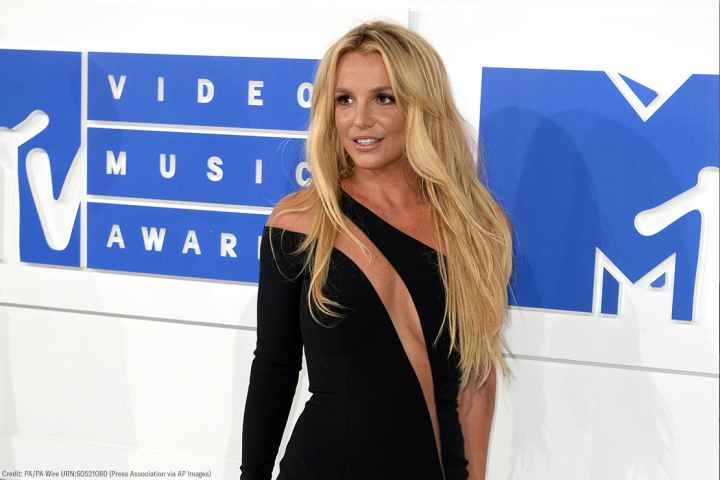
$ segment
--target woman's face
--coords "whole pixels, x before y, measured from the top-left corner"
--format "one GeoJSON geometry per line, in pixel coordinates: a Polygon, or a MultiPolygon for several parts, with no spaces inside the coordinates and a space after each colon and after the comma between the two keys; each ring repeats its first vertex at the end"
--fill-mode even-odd
{"type": "Polygon", "coordinates": [[[380,169],[405,158],[405,119],[396,102],[382,57],[377,53],[366,54],[357,52],[348,52],[338,60],[335,95],[335,124],[343,146],[354,162],[356,168],[380,169]]]}

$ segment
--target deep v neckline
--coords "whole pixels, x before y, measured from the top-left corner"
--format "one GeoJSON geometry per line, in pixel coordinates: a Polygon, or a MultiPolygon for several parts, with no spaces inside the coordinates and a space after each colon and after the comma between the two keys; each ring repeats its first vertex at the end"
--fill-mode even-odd
{"type": "MultiPolygon", "coordinates": [[[[435,254],[441,255],[444,259],[445,255],[435,248],[416,238],[392,224],[348,193],[347,191],[340,187],[340,201],[342,209],[347,212],[349,206],[350,212],[353,209],[361,213],[362,218],[367,218],[399,234],[413,243],[435,254]]],[[[359,219],[350,218],[358,224],[359,219]]]]}
{"type": "MultiPolygon", "coordinates": [[[[372,261],[368,259],[351,238],[339,233],[331,250],[345,261],[352,270],[369,285],[373,296],[381,305],[384,317],[388,321],[407,366],[413,377],[424,408],[425,419],[435,448],[437,462],[442,478],[445,478],[440,427],[437,402],[435,395],[435,382],[428,344],[419,311],[411,290],[398,269],[397,253],[411,257],[435,250],[387,222],[341,189],[340,207],[350,223],[349,227],[362,243],[372,251],[372,261]],[[386,255],[391,251],[395,252],[394,261],[386,255]],[[405,238],[413,245],[405,244],[405,238]]],[[[300,235],[307,235],[301,232],[293,232],[300,235]]]]}

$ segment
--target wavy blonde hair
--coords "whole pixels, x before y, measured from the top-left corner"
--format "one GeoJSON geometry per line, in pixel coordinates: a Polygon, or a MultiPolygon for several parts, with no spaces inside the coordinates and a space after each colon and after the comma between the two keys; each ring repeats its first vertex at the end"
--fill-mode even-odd
{"type": "Polygon", "coordinates": [[[502,355],[502,328],[507,310],[507,287],[512,266],[511,228],[507,217],[476,174],[473,153],[474,141],[466,132],[465,125],[455,106],[442,60],[430,44],[417,34],[401,26],[381,21],[374,21],[354,27],[329,48],[318,66],[313,90],[309,132],[305,151],[312,177],[310,185],[284,201],[280,213],[301,210],[314,211],[312,224],[297,252],[307,252],[304,268],[311,273],[307,299],[313,319],[322,325],[313,311],[336,317],[342,316],[335,310],[343,306],[323,294],[334,242],[340,230],[366,249],[344,222],[339,202],[341,179],[352,174],[353,162],[343,148],[335,126],[335,85],[338,60],[347,52],[378,53],[383,58],[398,105],[406,119],[406,155],[410,165],[419,178],[422,194],[431,206],[434,232],[445,258],[438,252],[439,271],[446,293],[446,304],[441,330],[448,323],[451,351],[457,351],[460,359],[461,386],[482,386],[497,363],[505,374],[509,371],[502,355]]]}

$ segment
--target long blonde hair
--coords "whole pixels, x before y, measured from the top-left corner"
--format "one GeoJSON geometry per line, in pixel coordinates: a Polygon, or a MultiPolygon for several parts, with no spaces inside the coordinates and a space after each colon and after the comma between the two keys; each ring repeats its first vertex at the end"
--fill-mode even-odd
{"type": "Polygon", "coordinates": [[[461,386],[482,386],[497,363],[505,374],[508,370],[502,355],[501,329],[507,312],[507,287],[512,266],[511,228],[507,217],[477,176],[473,159],[473,141],[466,132],[463,121],[455,106],[442,60],[430,44],[417,34],[401,26],[381,21],[358,25],[334,43],[325,54],[317,69],[312,98],[309,134],[306,144],[306,155],[312,176],[310,184],[284,203],[283,211],[310,210],[315,212],[310,230],[297,249],[306,253],[305,266],[310,273],[308,300],[313,318],[319,323],[315,310],[330,316],[342,316],[335,310],[342,307],[323,293],[333,246],[338,233],[342,231],[363,247],[344,222],[339,204],[341,179],[352,173],[353,162],[343,148],[334,124],[336,70],[339,58],[347,52],[378,53],[383,58],[399,107],[406,117],[406,154],[410,165],[419,178],[423,195],[431,206],[434,231],[441,250],[446,252],[446,260],[438,253],[439,272],[446,292],[446,303],[441,332],[447,320],[449,326],[450,352],[457,351],[460,358],[461,386]]]}

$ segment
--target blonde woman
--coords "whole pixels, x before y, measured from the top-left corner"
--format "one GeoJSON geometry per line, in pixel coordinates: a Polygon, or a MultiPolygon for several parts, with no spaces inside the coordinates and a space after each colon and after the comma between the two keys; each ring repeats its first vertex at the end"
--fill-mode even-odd
{"type": "Polygon", "coordinates": [[[496,366],[504,370],[500,334],[507,307],[506,289],[511,269],[511,231],[506,217],[476,175],[471,145],[450,93],[447,75],[440,57],[424,39],[406,28],[381,21],[356,26],[328,49],[317,69],[306,152],[313,177],[310,186],[279,201],[264,229],[261,246],[257,338],[243,425],[242,480],[270,480],[296,386],[304,346],[312,396],[298,419],[280,463],[279,480],[393,479],[484,480],[490,427],[494,408],[496,366]]]}

